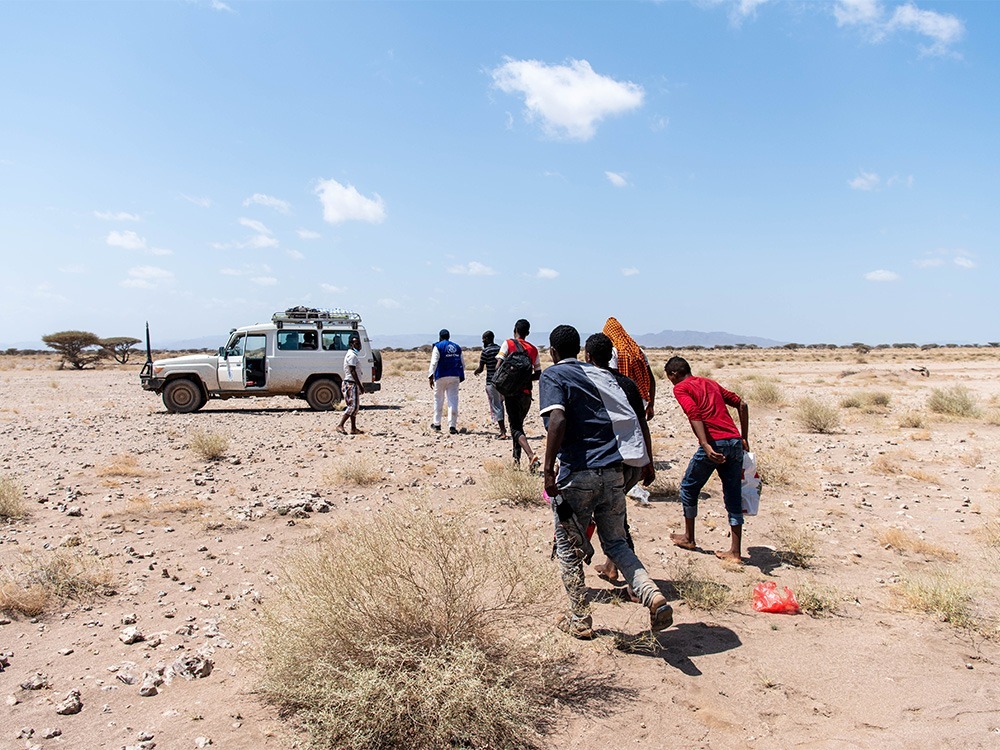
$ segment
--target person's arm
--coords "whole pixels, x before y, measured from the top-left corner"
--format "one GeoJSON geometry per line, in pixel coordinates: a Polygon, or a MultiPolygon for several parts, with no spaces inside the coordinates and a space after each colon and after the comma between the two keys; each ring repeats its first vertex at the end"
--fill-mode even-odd
{"type": "Polygon", "coordinates": [[[434,345],[432,352],[428,375],[430,387],[434,388],[434,376],[440,357],[440,350],[434,345]]]}
{"type": "Polygon", "coordinates": [[[640,413],[636,415],[639,416],[639,420],[649,462],[646,466],[642,467],[642,477],[644,486],[649,486],[654,481],[656,476],[652,450],[651,437],[646,419],[640,413]]]}
{"type": "Polygon", "coordinates": [[[655,414],[654,406],[656,395],[656,379],[647,359],[646,364],[650,386],[649,402],[646,408],[646,416],[647,420],[653,419],[655,414]]]}
{"type": "Polygon", "coordinates": [[[748,434],[749,430],[749,419],[748,406],[746,402],[741,400],[738,408],[742,441],[744,450],[749,450],[748,434]]]}
{"type": "Polygon", "coordinates": [[[550,411],[548,417],[543,473],[544,487],[550,498],[555,498],[558,494],[558,488],[556,482],[555,462],[565,436],[566,428],[566,421],[563,409],[557,408],[550,411]]]}
{"type": "Polygon", "coordinates": [[[474,375],[479,376],[483,371],[485,366],[485,362],[483,354],[481,354],[479,363],[478,367],[474,371],[474,375]]]}
{"type": "Polygon", "coordinates": [[[532,380],[537,381],[541,379],[542,369],[540,359],[540,352],[536,349],[536,355],[532,363],[534,370],[533,368],[532,380]]]}
{"type": "Polygon", "coordinates": [[[715,463],[720,464],[725,463],[725,456],[714,449],[711,444],[704,422],[701,420],[690,420],[691,427],[700,445],[709,459],[715,463]]]}

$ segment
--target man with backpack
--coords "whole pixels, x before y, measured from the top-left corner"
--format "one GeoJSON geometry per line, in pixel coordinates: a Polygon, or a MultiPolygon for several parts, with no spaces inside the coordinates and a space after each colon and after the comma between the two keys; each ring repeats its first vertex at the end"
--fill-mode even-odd
{"type": "Polygon", "coordinates": [[[450,341],[450,332],[443,328],[439,333],[439,342],[433,346],[429,370],[429,383],[435,394],[434,416],[431,428],[436,431],[440,431],[444,400],[447,398],[448,406],[449,432],[457,435],[459,384],[465,379],[464,364],[461,347],[450,341]]]}
{"type": "Polygon", "coordinates": [[[528,456],[530,471],[538,470],[540,460],[531,449],[524,431],[524,420],[529,412],[532,401],[532,382],[540,378],[541,370],[538,349],[526,340],[530,332],[530,322],[520,318],[514,325],[514,338],[505,340],[497,354],[497,367],[493,379],[493,385],[503,395],[513,446],[513,457],[515,465],[520,466],[522,451],[528,456]]]}

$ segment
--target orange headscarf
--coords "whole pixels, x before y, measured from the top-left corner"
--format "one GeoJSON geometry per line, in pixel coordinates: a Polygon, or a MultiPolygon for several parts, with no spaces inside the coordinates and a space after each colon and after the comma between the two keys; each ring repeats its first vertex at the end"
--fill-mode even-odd
{"type": "Polygon", "coordinates": [[[635,382],[644,400],[648,402],[650,398],[650,373],[648,364],[639,346],[631,337],[614,317],[609,317],[602,332],[610,338],[617,352],[618,364],[618,371],[635,382]]]}

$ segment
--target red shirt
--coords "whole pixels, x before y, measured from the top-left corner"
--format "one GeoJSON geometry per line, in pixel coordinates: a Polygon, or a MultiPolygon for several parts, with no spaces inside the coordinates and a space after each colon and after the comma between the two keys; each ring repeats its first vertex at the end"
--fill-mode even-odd
{"type": "Polygon", "coordinates": [[[709,438],[715,440],[739,438],[743,437],[728,412],[726,405],[738,407],[742,399],[736,394],[727,390],[713,380],[694,376],[689,376],[673,387],[673,393],[689,420],[704,422],[709,438]]]}
{"type": "MultiPolygon", "coordinates": [[[[523,339],[517,339],[521,344],[532,364],[535,372],[540,372],[541,368],[538,349],[534,345],[523,339]]],[[[517,349],[514,339],[507,339],[501,346],[497,356],[498,363],[509,354],[515,352],[517,349]]],[[[531,382],[523,392],[529,396],[532,392],[531,382]]]]}

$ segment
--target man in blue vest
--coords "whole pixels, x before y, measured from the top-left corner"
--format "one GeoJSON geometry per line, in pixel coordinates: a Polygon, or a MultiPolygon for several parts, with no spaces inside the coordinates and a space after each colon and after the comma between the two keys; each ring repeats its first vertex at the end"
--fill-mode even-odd
{"type": "Polygon", "coordinates": [[[446,328],[439,331],[439,342],[433,346],[429,370],[429,383],[435,394],[434,418],[431,426],[432,430],[440,431],[443,406],[446,396],[448,404],[449,432],[457,435],[459,383],[465,379],[464,364],[461,347],[449,340],[450,334],[446,328]]]}

